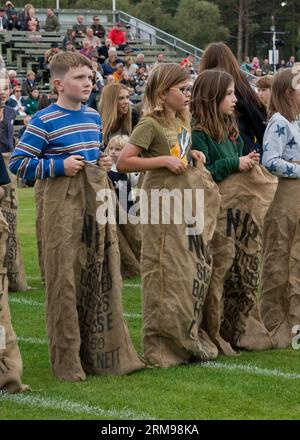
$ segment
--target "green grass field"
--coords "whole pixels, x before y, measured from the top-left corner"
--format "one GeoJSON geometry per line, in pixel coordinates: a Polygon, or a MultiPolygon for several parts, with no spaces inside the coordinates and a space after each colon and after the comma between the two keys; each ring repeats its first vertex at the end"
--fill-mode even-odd
{"type": "MultiPolygon", "coordinates": [[[[80,383],[63,382],[54,378],[50,369],[45,328],[44,300],[45,292],[39,277],[35,236],[35,220],[33,196],[33,188],[20,189],[19,231],[28,282],[33,289],[26,292],[10,293],[10,304],[14,328],[18,336],[24,367],[23,382],[31,386],[33,392],[11,396],[5,395],[0,397],[0,419],[195,419],[300,419],[300,372],[299,351],[291,349],[254,353],[243,352],[239,357],[233,358],[219,357],[214,363],[180,366],[164,370],[158,369],[151,369],[127,376],[89,377],[86,382],[80,383]]],[[[141,340],[141,300],[140,279],[125,281],[123,301],[125,314],[133,341],[138,352],[142,353],[141,340]]]]}

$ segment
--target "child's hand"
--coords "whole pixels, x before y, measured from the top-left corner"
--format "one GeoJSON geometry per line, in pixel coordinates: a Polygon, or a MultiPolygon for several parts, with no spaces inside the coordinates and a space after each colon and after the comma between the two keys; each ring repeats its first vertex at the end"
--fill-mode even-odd
{"type": "Polygon", "coordinates": [[[190,153],[192,158],[195,160],[199,161],[203,163],[206,163],[206,158],[203,152],[196,150],[191,150],[190,153]]]}
{"type": "Polygon", "coordinates": [[[251,158],[255,162],[259,164],[260,156],[260,154],[255,151],[252,152],[248,154],[248,157],[251,158]]]}
{"type": "Polygon", "coordinates": [[[98,161],[98,165],[102,168],[104,168],[107,172],[111,170],[112,164],[112,160],[110,156],[102,154],[99,159],[98,161]]]}
{"type": "Polygon", "coordinates": [[[183,174],[186,169],[187,166],[183,161],[178,158],[174,156],[165,156],[165,167],[175,174],[180,175],[178,174],[183,174]]]}
{"type": "Polygon", "coordinates": [[[243,156],[239,158],[239,171],[244,172],[249,170],[255,165],[255,161],[249,157],[249,155],[245,156],[243,156]]]}
{"type": "Polygon", "coordinates": [[[64,172],[66,176],[71,177],[75,176],[78,172],[84,168],[85,164],[83,161],[85,157],[78,155],[72,155],[70,156],[64,160],[64,172]]]}

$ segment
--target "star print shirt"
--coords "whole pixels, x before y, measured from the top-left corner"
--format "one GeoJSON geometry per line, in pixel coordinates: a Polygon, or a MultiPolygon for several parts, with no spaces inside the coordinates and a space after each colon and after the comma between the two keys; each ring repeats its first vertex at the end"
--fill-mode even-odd
{"type": "Polygon", "coordinates": [[[275,113],[270,120],[266,129],[263,140],[263,152],[262,163],[271,173],[281,177],[294,178],[300,178],[300,164],[292,163],[300,160],[300,128],[299,121],[290,122],[283,116],[279,113],[275,113]]]}

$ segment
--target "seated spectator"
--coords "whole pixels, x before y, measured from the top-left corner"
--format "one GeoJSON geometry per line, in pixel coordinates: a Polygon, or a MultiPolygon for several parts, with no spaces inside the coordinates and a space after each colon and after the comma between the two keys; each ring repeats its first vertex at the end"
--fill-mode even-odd
{"type": "MultiPolygon", "coordinates": [[[[183,68],[188,62],[191,63],[193,65],[195,64],[195,60],[193,55],[188,53],[187,52],[186,57],[179,63],[183,68]]],[[[250,60],[249,61],[250,63],[250,60]]]]}
{"type": "Polygon", "coordinates": [[[111,75],[117,70],[117,64],[124,62],[121,59],[117,58],[117,53],[116,48],[113,47],[109,49],[108,54],[108,58],[104,64],[102,64],[103,74],[104,77],[108,77],[106,76],[111,75]]]}
{"type": "Polygon", "coordinates": [[[17,13],[14,9],[8,18],[7,16],[7,29],[8,31],[15,30],[20,30],[19,22],[18,21],[17,13]]]}
{"type": "Polygon", "coordinates": [[[97,110],[97,106],[103,87],[103,83],[102,85],[101,80],[97,79],[97,71],[95,70],[93,70],[92,85],[92,90],[88,100],[86,103],[88,106],[93,108],[96,110],[97,110]]]}
{"type": "Polygon", "coordinates": [[[73,41],[67,41],[66,44],[65,51],[68,52],[76,52],[76,50],[72,42],[73,41]]]}
{"type": "Polygon", "coordinates": [[[283,69],[287,67],[289,67],[285,61],[285,59],[281,59],[280,62],[279,66],[278,67],[277,65],[278,69],[283,69]]]}
{"type": "Polygon", "coordinates": [[[26,129],[32,118],[32,116],[28,115],[26,115],[23,120],[23,125],[19,131],[18,135],[18,139],[22,139],[21,138],[26,129]]]}
{"type": "Polygon", "coordinates": [[[244,59],[244,61],[242,65],[241,66],[241,70],[246,71],[244,72],[249,73],[251,68],[250,59],[248,56],[245,56],[244,59]]]}
{"type": "Polygon", "coordinates": [[[99,60],[100,64],[103,64],[108,57],[108,52],[112,44],[111,40],[108,38],[107,38],[104,45],[98,48],[98,52],[99,60]]]}
{"type": "Polygon", "coordinates": [[[8,0],[5,4],[5,10],[7,17],[7,19],[11,19],[9,18],[13,15],[17,15],[17,12],[13,3],[9,1],[8,0]]]}
{"type": "Polygon", "coordinates": [[[4,8],[0,8],[0,31],[3,31],[7,29],[7,19],[6,12],[4,8]]]}
{"type": "MultiPolygon", "coordinates": [[[[153,67],[157,66],[162,63],[164,63],[164,54],[160,53],[158,55],[157,53],[156,61],[153,65],[153,67]]],[[[185,65],[186,67],[187,62],[185,65]]]]}
{"type": "Polygon", "coordinates": [[[263,63],[261,67],[262,73],[264,75],[269,75],[272,70],[272,67],[270,66],[268,58],[265,58],[263,61],[263,63]]]}
{"type": "Polygon", "coordinates": [[[114,78],[116,83],[119,82],[122,78],[124,70],[124,67],[123,63],[119,63],[116,65],[116,69],[114,73],[112,74],[114,78]]]}
{"type": "Polygon", "coordinates": [[[134,83],[130,78],[127,72],[125,71],[123,71],[121,78],[121,80],[119,82],[127,87],[131,95],[132,94],[135,92],[134,86],[134,83]]]}
{"type": "Polygon", "coordinates": [[[136,36],[135,32],[133,31],[131,26],[130,24],[126,24],[125,29],[126,29],[125,32],[125,37],[127,42],[134,41],[137,39],[136,36]]]}
{"type": "Polygon", "coordinates": [[[260,100],[267,110],[268,110],[269,103],[271,94],[271,87],[273,79],[273,76],[269,75],[267,75],[260,78],[256,81],[256,86],[258,95],[260,100]]]}
{"type": "Polygon", "coordinates": [[[32,89],[37,87],[37,83],[35,79],[36,74],[32,71],[28,71],[26,76],[26,80],[23,82],[22,87],[22,95],[25,96],[29,96],[32,89]]]}
{"type": "Polygon", "coordinates": [[[86,36],[83,40],[83,45],[85,41],[88,41],[93,49],[95,49],[101,46],[101,42],[99,38],[95,36],[94,35],[93,31],[91,28],[87,28],[86,31],[86,36]]]}
{"type": "Polygon", "coordinates": [[[62,46],[62,50],[66,50],[66,46],[67,42],[72,42],[73,45],[75,49],[80,47],[77,47],[76,38],[76,31],[72,29],[68,29],[66,33],[66,35],[63,40],[62,46]]]}
{"type": "Polygon", "coordinates": [[[83,43],[83,47],[79,50],[79,53],[85,56],[90,59],[91,59],[91,57],[94,52],[93,48],[91,46],[89,41],[87,40],[86,39],[83,43]]]}
{"type": "Polygon", "coordinates": [[[109,84],[114,84],[115,82],[115,80],[112,74],[111,74],[107,76],[106,81],[106,85],[109,84]]]}
{"type": "Polygon", "coordinates": [[[61,51],[58,46],[58,43],[54,42],[52,43],[51,44],[51,48],[46,51],[44,57],[45,66],[48,70],[48,67],[54,55],[61,51]]]}
{"type": "Polygon", "coordinates": [[[256,70],[260,69],[260,65],[259,60],[257,57],[253,57],[252,62],[251,64],[254,69],[256,70]]]}
{"type": "Polygon", "coordinates": [[[106,32],[103,26],[101,25],[99,16],[95,15],[94,17],[93,15],[93,22],[91,26],[92,31],[93,29],[94,36],[98,37],[101,41],[105,36],[105,32],[106,32]]]}
{"type": "Polygon", "coordinates": [[[54,11],[52,8],[48,8],[47,11],[47,16],[44,29],[47,31],[59,31],[60,29],[60,25],[59,20],[54,11]]]}
{"type": "Polygon", "coordinates": [[[35,9],[32,5],[32,7],[28,8],[27,15],[24,21],[23,28],[22,30],[33,32],[39,31],[40,28],[39,21],[35,15],[35,9]]]}
{"type": "Polygon", "coordinates": [[[290,68],[292,68],[294,66],[295,62],[295,56],[291,56],[288,62],[287,62],[285,67],[290,68]]]}
{"type": "Polygon", "coordinates": [[[40,95],[39,98],[38,104],[37,111],[39,111],[49,106],[51,103],[50,97],[46,94],[44,94],[44,93],[40,95]]]}
{"type": "Polygon", "coordinates": [[[138,68],[137,64],[134,63],[133,58],[132,56],[126,56],[124,61],[125,61],[124,71],[128,74],[130,78],[134,76],[136,73],[138,68]]]}
{"type": "Polygon", "coordinates": [[[136,63],[138,67],[145,67],[145,68],[147,71],[148,67],[146,63],[145,62],[145,57],[143,53],[139,53],[136,57],[136,63]]]}
{"type": "Polygon", "coordinates": [[[39,90],[35,87],[30,91],[29,96],[26,100],[26,113],[29,115],[33,115],[37,112],[38,108],[39,100],[39,90]]]}
{"type": "Polygon", "coordinates": [[[17,79],[17,72],[14,70],[9,70],[8,73],[10,85],[10,89],[14,89],[15,86],[19,85],[19,81],[17,79]]]}
{"type": "Polygon", "coordinates": [[[84,23],[84,17],[82,16],[77,16],[77,23],[73,25],[72,29],[75,31],[75,36],[78,37],[84,37],[86,32],[86,26],[84,23]]]}
{"type": "Polygon", "coordinates": [[[126,44],[126,40],[125,33],[126,32],[122,31],[122,26],[121,22],[117,22],[111,31],[109,32],[108,37],[111,40],[112,44],[112,45],[117,46],[122,50],[126,44]]]}
{"type": "Polygon", "coordinates": [[[22,116],[26,115],[27,106],[26,103],[26,99],[20,94],[22,93],[20,85],[16,85],[13,90],[13,92],[10,96],[6,104],[9,107],[11,107],[15,109],[17,113],[18,114],[22,116]]]}

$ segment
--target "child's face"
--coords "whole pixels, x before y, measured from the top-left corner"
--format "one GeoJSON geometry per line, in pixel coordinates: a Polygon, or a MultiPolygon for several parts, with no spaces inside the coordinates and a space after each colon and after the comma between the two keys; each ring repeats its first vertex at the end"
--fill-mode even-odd
{"type": "Polygon", "coordinates": [[[128,113],[129,107],[129,93],[127,89],[121,89],[119,93],[118,102],[118,114],[119,114],[123,115],[128,113]]]}
{"type": "Polygon", "coordinates": [[[260,100],[263,104],[263,105],[267,107],[269,104],[271,93],[271,89],[269,88],[258,88],[258,95],[260,100]]]}
{"type": "Polygon", "coordinates": [[[111,143],[108,150],[108,154],[109,154],[111,158],[113,163],[116,163],[120,154],[121,150],[122,150],[121,146],[113,142],[111,142],[111,143]]]}
{"type": "Polygon", "coordinates": [[[71,69],[65,74],[63,78],[54,79],[53,83],[57,90],[60,98],[66,101],[78,104],[80,102],[84,102],[88,99],[92,89],[92,70],[87,66],[79,66],[79,67],[71,69]]]}
{"type": "Polygon", "coordinates": [[[33,81],[35,78],[35,74],[32,74],[28,75],[28,80],[33,81]]]}
{"type": "Polygon", "coordinates": [[[31,96],[36,99],[39,97],[39,91],[38,90],[34,90],[31,92],[31,96]]]}
{"type": "Polygon", "coordinates": [[[226,94],[222,101],[220,102],[219,106],[220,112],[226,115],[231,115],[234,113],[237,100],[237,99],[234,93],[234,83],[231,83],[227,89],[226,94]]]}
{"type": "Polygon", "coordinates": [[[179,83],[171,87],[164,95],[165,98],[164,103],[166,107],[175,112],[181,111],[188,107],[189,105],[191,94],[191,88],[188,80],[179,83]]]}

